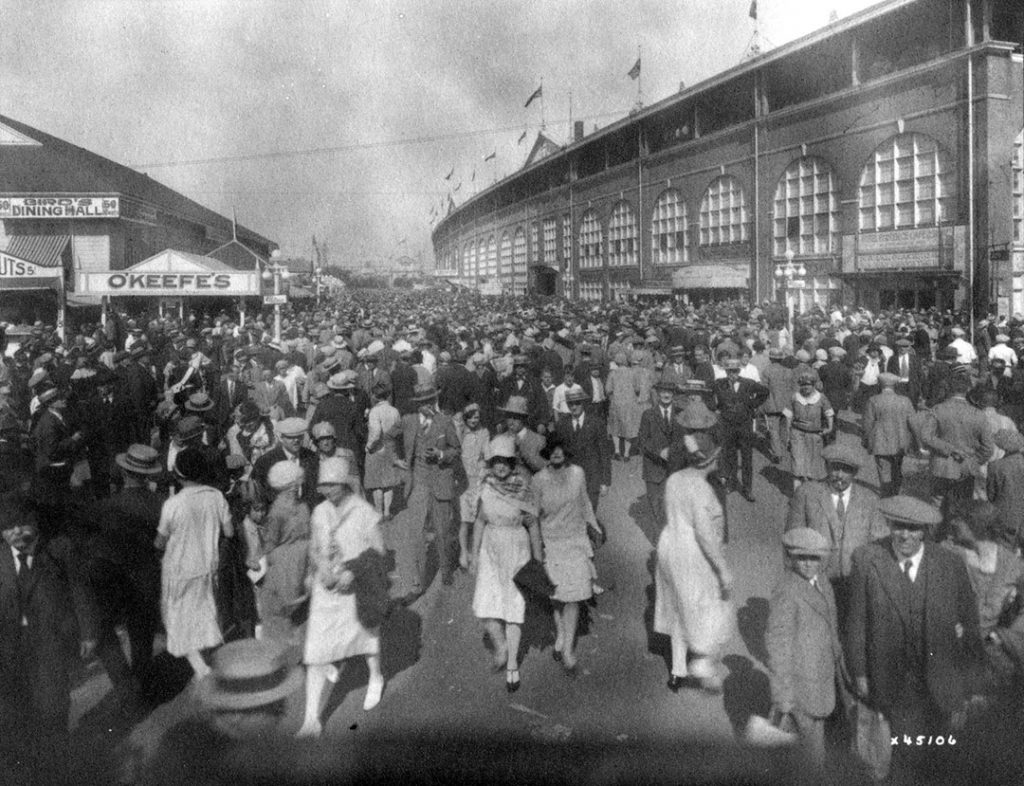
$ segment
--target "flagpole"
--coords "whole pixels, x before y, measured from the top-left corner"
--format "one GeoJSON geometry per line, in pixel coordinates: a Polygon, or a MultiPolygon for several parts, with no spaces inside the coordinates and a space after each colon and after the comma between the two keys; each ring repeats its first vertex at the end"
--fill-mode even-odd
{"type": "Polygon", "coordinates": [[[540,83],[540,92],[541,114],[541,127],[542,131],[546,126],[545,119],[545,100],[543,90],[543,78],[541,78],[540,83]]]}
{"type": "Polygon", "coordinates": [[[642,82],[643,78],[642,61],[641,47],[638,43],[638,62],[642,64],[639,72],[637,81],[638,87],[638,92],[637,107],[642,109],[643,103],[643,99],[642,82]]]}
{"type": "Polygon", "coordinates": [[[569,129],[568,134],[569,144],[576,140],[574,138],[573,113],[572,91],[570,88],[569,93],[569,129]]]}

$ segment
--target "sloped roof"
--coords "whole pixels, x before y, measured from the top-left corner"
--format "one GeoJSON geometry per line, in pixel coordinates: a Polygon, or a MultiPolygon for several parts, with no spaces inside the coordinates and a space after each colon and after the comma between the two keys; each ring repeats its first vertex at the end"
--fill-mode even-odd
{"type": "Polygon", "coordinates": [[[235,273],[236,269],[225,263],[213,258],[172,249],[167,249],[138,263],[123,271],[117,271],[123,273],[206,273],[211,271],[235,273]]]}
{"type": "Polygon", "coordinates": [[[220,261],[237,270],[250,270],[255,269],[258,263],[266,263],[267,260],[261,257],[244,244],[236,240],[232,240],[209,252],[206,256],[220,261]]]}
{"type": "MultiPolygon", "coordinates": [[[[231,220],[203,206],[144,174],[0,114],[0,194],[118,194],[135,198],[176,216],[211,227],[231,236],[231,220]]],[[[275,247],[271,240],[238,225],[238,237],[275,247]]]]}
{"type": "Polygon", "coordinates": [[[39,267],[46,268],[62,267],[62,254],[69,241],[69,235],[16,235],[8,238],[4,251],[12,256],[32,263],[39,267]]]}
{"type": "Polygon", "coordinates": [[[561,151],[562,147],[550,139],[541,132],[539,132],[532,148],[524,164],[524,168],[528,167],[535,162],[561,151]]]}

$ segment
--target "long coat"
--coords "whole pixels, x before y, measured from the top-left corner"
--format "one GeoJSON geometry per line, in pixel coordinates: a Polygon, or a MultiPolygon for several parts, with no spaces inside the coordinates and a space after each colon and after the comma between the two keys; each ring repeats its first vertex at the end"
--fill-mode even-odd
{"type": "Polygon", "coordinates": [[[786,526],[786,531],[800,527],[809,527],[823,535],[829,543],[832,553],[825,567],[828,578],[847,577],[852,569],[852,555],[857,548],[888,533],[888,527],[878,510],[878,498],[869,490],[855,484],[851,488],[850,501],[845,514],[845,522],[841,521],[833,501],[831,488],[824,482],[803,483],[795,492],[790,502],[786,526]]]}
{"type": "Polygon", "coordinates": [[[771,600],[766,639],[771,675],[772,704],[789,711],[793,709],[813,717],[823,718],[830,715],[836,704],[836,680],[841,668],[842,651],[838,636],[836,601],[829,581],[819,580],[816,588],[797,574],[788,570],[774,590],[771,600]]]}
{"type": "Polygon", "coordinates": [[[666,425],[660,404],[642,412],[638,436],[638,443],[642,456],[642,477],[646,482],[663,483],[668,475],[668,461],[660,456],[661,451],[682,440],[686,431],[677,421],[677,417],[682,410],[672,404],[670,422],[666,425]]]}
{"type": "Polygon", "coordinates": [[[573,419],[571,415],[560,415],[556,424],[556,433],[567,446],[573,457],[572,462],[584,470],[588,494],[593,497],[599,492],[601,484],[610,487],[612,471],[608,437],[602,420],[595,415],[584,415],[583,423],[578,433],[573,430],[573,419]]]}
{"type": "Polygon", "coordinates": [[[1001,522],[1004,528],[1012,528],[1016,531],[1018,540],[1024,530],[1024,454],[1018,453],[1010,454],[989,463],[987,475],[987,497],[999,509],[1001,522]]]}
{"type": "Polygon", "coordinates": [[[863,427],[865,446],[872,455],[881,456],[891,456],[908,452],[911,445],[910,419],[915,411],[910,398],[890,390],[884,391],[869,399],[864,414],[863,427]]]}
{"type": "Polygon", "coordinates": [[[853,557],[847,626],[846,656],[851,678],[868,677],[869,703],[883,713],[890,713],[915,666],[907,654],[919,649],[925,653],[923,678],[930,696],[941,711],[947,715],[960,708],[967,695],[967,679],[980,653],[978,610],[966,568],[959,558],[938,545],[926,543],[915,582],[924,582],[925,603],[922,642],[910,640],[907,635],[911,625],[901,604],[895,602],[906,581],[892,550],[889,538],[882,538],[860,548],[853,557]]]}
{"type": "Polygon", "coordinates": [[[722,599],[719,579],[704,551],[711,553],[712,558],[723,563],[724,516],[722,507],[703,470],[688,467],[673,474],[666,480],[665,499],[667,523],[660,535],[657,545],[655,579],[654,630],[681,640],[689,650],[708,656],[717,655],[728,641],[733,629],[733,608],[730,601],[722,599]]]}
{"type": "Polygon", "coordinates": [[[454,468],[461,455],[461,444],[454,424],[450,416],[439,412],[434,414],[430,425],[425,432],[421,427],[419,413],[404,415],[395,428],[395,434],[402,434],[403,455],[411,467],[406,489],[409,495],[418,484],[424,486],[433,498],[439,500],[451,500],[455,498],[454,468]],[[438,462],[430,463],[416,461],[417,447],[434,446],[443,453],[438,462]]]}

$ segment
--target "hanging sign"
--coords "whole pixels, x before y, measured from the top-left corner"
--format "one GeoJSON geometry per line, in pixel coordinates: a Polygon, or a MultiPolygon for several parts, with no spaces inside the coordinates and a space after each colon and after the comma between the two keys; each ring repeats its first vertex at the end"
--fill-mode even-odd
{"type": "Polygon", "coordinates": [[[59,279],[63,277],[63,267],[42,267],[22,259],[0,252],[0,280],[9,279],[59,279]]]}
{"type": "Polygon", "coordinates": [[[120,214],[119,197],[49,196],[37,197],[0,197],[0,219],[38,219],[42,218],[75,219],[100,218],[117,218],[120,214]]]}

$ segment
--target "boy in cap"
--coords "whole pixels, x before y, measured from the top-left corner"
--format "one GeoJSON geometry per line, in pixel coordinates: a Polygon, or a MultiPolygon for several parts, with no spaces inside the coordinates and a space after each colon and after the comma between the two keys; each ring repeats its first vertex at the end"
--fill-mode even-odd
{"type": "Polygon", "coordinates": [[[780,718],[790,716],[810,757],[817,763],[823,763],[825,751],[825,722],[833,713],[837,704],[839,678],[842,671],[842,651],[838,636],[836,602],[830,583],[819,575],[830,552],[828,541],[818,532],[809,528],[795,528],[784,533],[782,540],[786,558],[786,572],[773,591],[767,628],[766,643],[769,657],[773,714],[780,718]]]}

